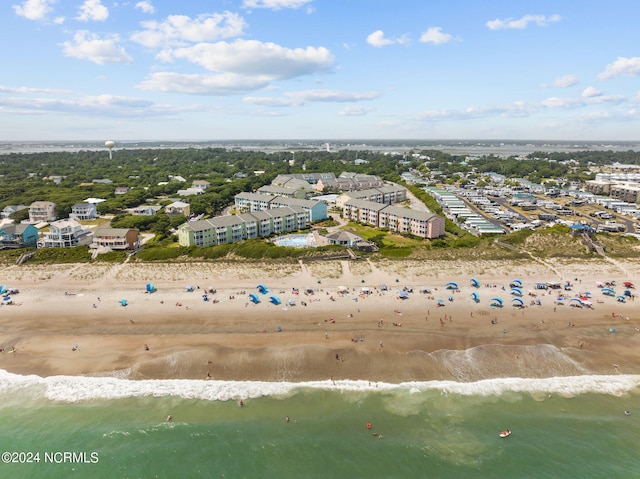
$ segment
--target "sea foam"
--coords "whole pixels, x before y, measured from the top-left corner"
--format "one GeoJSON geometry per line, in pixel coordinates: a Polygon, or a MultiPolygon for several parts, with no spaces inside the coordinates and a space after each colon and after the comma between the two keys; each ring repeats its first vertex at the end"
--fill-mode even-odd
{"type": "Polygon", "coordinates": [[[595,393],[620,396],[640,387],[640,375],[590,375],[544,378],[497,378],[472,382],[438,381],[406,382],[396,384],[361,380],[350,380],[295,382],[231,381],[175,379],[149,380],[130,380],[113,377],[59,376],[42,377],[34,375],[21,376],[0,369],[0,394],[5,395],[13,394],[39,396],[55,402],[78,402],[94,400],[108,400],[141,397],[174,397],[215,401],[223,401],[270,396],[290,396],[302,389],[320,389],[344,391],[379,392],[407,391],[413,393],[435,391],[445,395],[455,395],[498,396],[509,392],[557,394],[569,397],[587,393],[595,393]]]}

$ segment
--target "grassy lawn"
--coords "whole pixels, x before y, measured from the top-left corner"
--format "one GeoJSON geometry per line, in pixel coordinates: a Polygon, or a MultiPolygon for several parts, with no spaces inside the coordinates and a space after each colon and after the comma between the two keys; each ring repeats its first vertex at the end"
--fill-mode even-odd
{"type": "Polygon", "coordinates": [[[380,230],[369,226],[363,225],[353,222],[349,222],[343,229],[358,235],[368,241],[374,239],[381,239],[382,243],[385,247],[408,248],[418,247],[428,245],[428,240],[423,240],[415,238],[411,238],[385,231],[380,230]]]}

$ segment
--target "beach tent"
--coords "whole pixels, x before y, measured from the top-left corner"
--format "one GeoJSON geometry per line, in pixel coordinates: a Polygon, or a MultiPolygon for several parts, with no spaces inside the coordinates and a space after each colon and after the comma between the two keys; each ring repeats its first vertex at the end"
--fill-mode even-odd
{"type": "Polygon", "coordinates": [[[287,301],[287,305],[290,306],[294,306],[296,305],[296,301],[294,299],[290,299],[287,301]]]}
{"type": "Polygon", "coordinates": [[[252,293],[250,294],[249,295],[249,299],[255,304],[261,303],[260,302],[260,300],[258,296],[252,293]]]}
{"type": "Polygon", "coordinates": [[[632,295],[631,291],[627,289],[627,290],[624,291],[624,295],[629,297],[633,296],[632,295]]]}
{"type": "Polygon", "coordinates": [[[512,306],[520,307],[524,307],[524,301],[520,298],[513,298],[512,301],[512,306]]]}
{"type": "Polygon", "coordinates": [[[281,304],[281,301],[279,297],[275,296],[270,296],[270,302],[274,304],[274,305],[278,305],[281,304]]]}
{"type": "Polygon", "coordinates": [[[209,300],[208,294],[202,294],[202,299],[205,303],[206,302],[209,300]]]}
{"type": "Polygon", "coordinates": [[[440,306],[444,306],[445,304],[444,300],[442,299],[438,299],[437,301],[437,305],[440,306]]]}
{"type": "Polygon", "coordinates": [[[148,293],[152,293],[156,291],[156,289],[154,283],[147,283],[146,286],[146,292],[148,293]]]}
{"type": "Polygon", "coordinates": [[[515,279],[511,281],[510,286],[512,288],[521,288],[523,284],[521,280],[517,279],[515,279]]]}
{"type": "Polygon", "coordinates": [[[128,302],[126,299],[123,299],[118,302],[122,305],[120,306],[127,306],[128,302]]]}
{"type": "Polygon", "coordinates": [[[448,299],[448,301],[452,302],[454,301],[454,297],[453,296],[449,296],[448,299]]]}
{"type": "Polygon", "coordinates": [[[523,296],[523,293],[521,289],[517,288],[512,288],[510,292],[511,295],[520,297],[523,296]]]}
{"type": "Polygon", "coordinates": [[[386,291],[388,290],[388,286],[387,285],[383,283],[384,284],[380,284],[379,289],[382,291],[386,291]]]}
{"type": "Polygon", "coordinates": [[[185,286],[185,291],[188,292],[193,292],[194,290],[193,286],[192,285],[189,285],[185,286]]]}
{"type": "Polygon", "coordinates": [[[471,278],[470,282],[472,287],[478,288],[480,285],[479,281],[477,279],[473,278],[471,278]]]}
{"type": "Polygon", "coordinates": [[[398,297],[401,299],[408,299],[409,297],[409,293],[403,290],[398,292],[398,297]]]}
{"type": "Polygon", "coordinates": [[[424,286],[419,289],[420,293],[426,294],[430,294],[431,292],[431,291],[428,287],[424,286]]]}
{"type": "Polygon", "coordinates": [[[7,292],[7,287],[3,285],[1,285],[0,288],[0,294],[3,294],[7,292]]]}
{"type": "Polygon", "coordinates": [[[582,297],[586,297],[587,298],[591,297],[591,293],[587,291],[587,292],[580,293],[582,297]]]}
{"type": "Polygon", "coordinates": [[[471,295],[472,300],[477,303],[481,300],[480,299],[478,293],[474,292],[471,295]]]}
{"type": "Polygon", "coordinates": [[[445,285],[446,290],[447,289],[454,290],[460,289],[458,287],[458,284],[455,282],[450,282],[445,285]]]}
{"type": "Polygon", "coordinates": [[[620,296],[616,296],[618,297],[616,298],[618,302],[625,303],[626,301],[626,297],[621,295],[618,295],[620,296]]]}
{"type": "Polygon", "coordinates": [[[267,287],[263,284],[260,284],[256,287],[261,294],[266,294],[269,292],[267,287]]]}
{"type": "Polygon", "coordinates": [[[3,297],[3,301],[9,301],[11,300],[11,296],[8,295],[3,297]]]}
{"type": "Polygon", "coordinates": [[[491,298],[491,306],[496,307],[502,307],[503,305],[503,300],[499,298],[495,297],[493,298],[491,298]]]}
{"type": "Polygon", "coordinates": [[[634,284],[632,282],[626,281],[623,283],[626,288],[635,288],[634,284]]]}
{"type": "Polygon", "coordinates": [[[602,294],[609,296],[615,296],[615,290],[614,290],[610,288],[603,288],[602,290],[602,294]]]}
{"type": "Polygon", "coordinates": [[[370,294],[371,292],[371,290],[367,287],[361,287],[361,292],[364,294],[370,294]]]}

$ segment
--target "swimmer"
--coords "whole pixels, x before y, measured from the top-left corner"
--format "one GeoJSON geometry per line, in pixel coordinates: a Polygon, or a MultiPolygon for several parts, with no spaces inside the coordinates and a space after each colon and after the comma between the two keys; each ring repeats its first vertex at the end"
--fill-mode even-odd
{"type": "Polygon", "coordinates": [[[630,416],[631,414],[631,412],[629,410],[625,410],[624,413],[626,416],[630,416]]]}
{"type": "Polygon", "coordinates": [[[167,422],[170,422],[172,420],[172,416],[170,415],[168,415],[166,419],[167,422]]]}

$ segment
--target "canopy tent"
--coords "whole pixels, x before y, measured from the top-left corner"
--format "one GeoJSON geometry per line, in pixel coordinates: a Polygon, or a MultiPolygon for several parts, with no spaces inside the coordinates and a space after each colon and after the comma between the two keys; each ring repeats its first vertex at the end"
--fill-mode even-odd
{"type": "Polygon", "coordinates": [[[520,298],[512,298],[512,304],[513,306],[524,307],[524,301],[520,298]]]}
{"type": "Polygon", "coordinates": [[[472,300],[477,303],[481,300],[480,299],[478,293],[474,292],[471,295],[472,300]]]}
{"type": "Polygon", "coordinates": [[[503,301],[501,298],[495,297],[493,298],[491,298],[491,306],[498,307],[502,307],[503,305],[503,301]]]}
{"type": "Polygon", "coordinates": [[[448,282],[450,283],[446,283],[445,287],[446,289],[455,290],[459,289],[458,286],[459,285],[455,282],[448,282]]]}
{"type": "Polygon", "coordinates": [[[479,281],[477,279],[473,278],[471,278],[470,282],[472,287],[478,288],[480,285],[479,281]]]}
{"type": "Polygon", "coordinates": [[[155,287],[154,283],[147,283],[146,286],[146,292],[148,293],[152,293],[156,291],[156,287],[155,287]]]}
{"type": "Polygon", "coordinates": [[[252,293],[250,294],[249,295],[249,299],[255,304],[261,303],[260,302],[260,300],[258,296],[252,293]]]}
{"type": "Polygon", "coordinates": [[[279,297],[275,296],[270,296],[270,302],[275,305],[280,305],[281,303],[281,301],[279,297]]]}
{"type": "Polygon", "coordinates": [[[523,296],[523,293],[521,289],[517,288],[512,288],[510,292],[511,295],[520,297],[523,296]]]}

